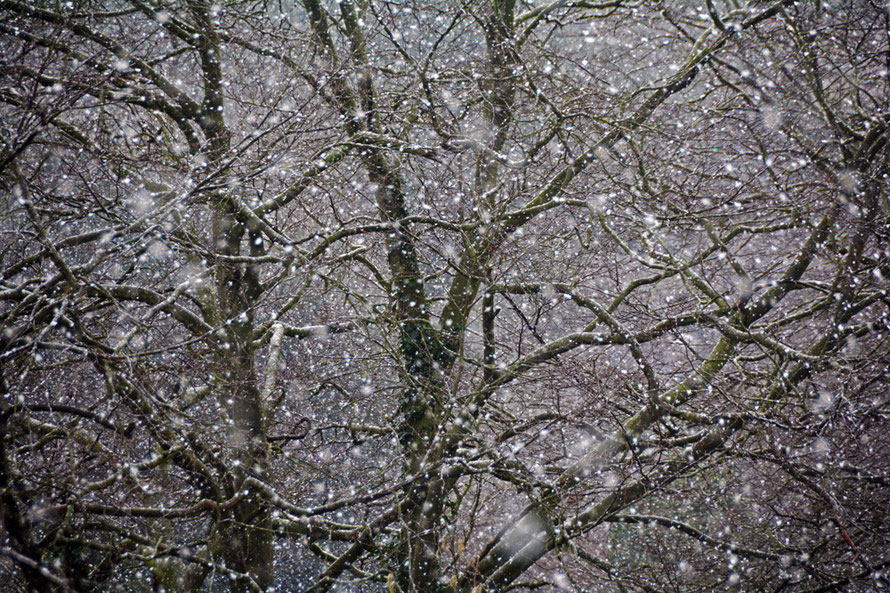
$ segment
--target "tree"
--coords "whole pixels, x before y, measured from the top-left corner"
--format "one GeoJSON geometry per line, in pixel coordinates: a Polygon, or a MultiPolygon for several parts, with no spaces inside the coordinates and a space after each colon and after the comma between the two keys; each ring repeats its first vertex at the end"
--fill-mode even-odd
{"type": "Polygon", "coordinates": [[[506,590],[867,590],[887,582],[888,501],[888,149],[888,8],[873,1],[555,1],[473,0],[458,2],[126,0],[0,0],[3,217],[0,460],[1,565],[16,591],[209,590],[225,580],[232,592],[275,590],[485,591],[506,590]]]}

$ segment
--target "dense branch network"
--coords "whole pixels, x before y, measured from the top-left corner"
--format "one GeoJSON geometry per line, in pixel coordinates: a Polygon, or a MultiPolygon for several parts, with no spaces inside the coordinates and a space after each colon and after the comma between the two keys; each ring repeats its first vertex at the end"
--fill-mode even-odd
{"type": "Polygon", "coordinates": [[[24,591],[99,591],[125,585],[139,591],[297,591],[710,590],[865,590],[887,584],[888,344],[890,260],[888,10],[877,3],[714,0],[683,2],[469,0],[443,3],[303,0],[298,3],[156,0],[45,2],[0,1],[0,183],[7,201],[0,222],[0,577],[24,591]]]}

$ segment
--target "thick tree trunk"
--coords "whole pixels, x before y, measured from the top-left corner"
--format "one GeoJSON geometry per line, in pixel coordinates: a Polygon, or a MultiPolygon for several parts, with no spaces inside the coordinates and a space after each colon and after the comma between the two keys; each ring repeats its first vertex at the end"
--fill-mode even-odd
{"type": "MultiPolygon", "coordinates": [[[[214,210],[211,236],[212,248],[216,255],[215,268],[216,326],[222,327],[225,335],[216,356],[218,371],[217,395],[228,416],[233,464],[226,489],[229,498],[243,489],[243,479],[252,475],[264,478],[268,468],[268,444],[266,438],[265,415],[253,352],[254,308],[262,293],[258,273],[253,266],[228,259],[240,255],[242,243],[248,231],[247,222],[240,215],[236,198],[225,191],[211,198],[211,206],[214,210]]],[[[272,536],[270,511],[256,492],[249,492],[240,502],[227,511],[220,525],[222,555],[229,568],[248,576],[254,583],[239,578],[231,581],[231,593],[244,593],[257,587],[265,591],[274,581],[272,536]]],[[[203,36],[199,47],[203,73],[204,96],[198,121],[206,137],[208,162],[217,167],[230,150],[231,135],[226,125],[224,113],[224,85],[220,57],[219,40],[210,16],[211,8],[205,0],[192,0],[190,7],[196,19],[202,23],[203,36]]],[[[252,241],[251,253],[260,248],[260,242],[252,241]]]]}
{"type": "MultiPolygon", "coordinates": [[[[258,281],[250,269],[239,264],[219,259],[216,263],[216,294],[222,323],[226,329],[225,340],[217,356],[219,382],[217,387],[219,399],[229,414],[231,447],[234,464],[227,495],[232,496],[241,489],[244,478],[254,475],[264,478],[268,467],[268,450],[266,438],[265,416],[251,342],[254,322],[251,306],[260,297],[258,281]]],[[[271,520],[268,508],[257,497],[258,493],[250,493],[227,513],[220,527],[224,557],[229,568],[250,576],[262,590],[271,586],[274,580],[271,520]]],[[[222,256],[239,255],[245,226],[226,211],[216,214],[212,239],[222,256]]],[[[232,593],[245,593],[251,589],[245,581],[235,579],[231,584],[232,593]]]]}

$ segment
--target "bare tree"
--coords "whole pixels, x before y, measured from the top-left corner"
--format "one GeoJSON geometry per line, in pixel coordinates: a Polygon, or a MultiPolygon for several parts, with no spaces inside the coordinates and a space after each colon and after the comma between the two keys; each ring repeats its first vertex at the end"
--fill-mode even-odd
{"type": "Polygon", "coordinates": [[[890,511],[888,416],[888,163],[890,11],[873,1],[469,1],[459,2],[125,0],[1,1],[0,179],[6,199],[1,226],[0,568],[14,591],[154,590],[309,591],[697,590],[854,591],[885,585],[890,511]]]}

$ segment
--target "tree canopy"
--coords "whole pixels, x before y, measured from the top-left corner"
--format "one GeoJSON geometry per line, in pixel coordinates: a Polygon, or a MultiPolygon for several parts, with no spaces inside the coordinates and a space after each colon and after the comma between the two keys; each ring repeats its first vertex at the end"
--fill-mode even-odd
{"type": "Polygon", "coordinates": [[[890,184],[890,8],[881,0],[0,0],[0,573],[1,591],[461,592],[514,591],[869,591],[890,585],[890,184]]]}

